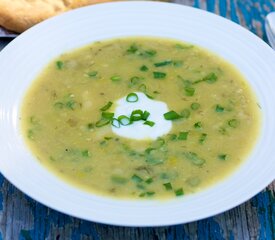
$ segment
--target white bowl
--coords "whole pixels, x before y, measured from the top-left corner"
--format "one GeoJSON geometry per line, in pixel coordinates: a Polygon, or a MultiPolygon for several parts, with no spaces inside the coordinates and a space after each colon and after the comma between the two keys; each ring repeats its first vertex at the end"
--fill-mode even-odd
{"type": "Polygon", "coordinates": [[[118,3],[101,4],[72,11],[46,21],[30,29],[18,37],[5,48],[0,54],[0,133],[0,150],[1,154],[0,169],[3,175],[18,188],[34,199],[56,210],[85,219],[109,224],[129,226],[157,226],[189,222],[211,216],[227,210],[240,204],[255,195],[270,183],[275,178],[275,130],[274,126],[275,120],[275,55],[269,46],[253,34],[239,26],[223,18],[207,12],[174,4],[146,2],[122,2],[118,3]],[[124,36],[154,36],[170,38],[186,41],[206,48],[222,57],[236,66],[248,80],[256,93],[261,107],[263,117],[261,134],[255,147],[247,160],[229,177],[223,181],[201,192],[178,199],[166,201],[147,200],[149,201],[119,200],[97,196],[73,187],[46,170],[35,158],[26,146],[20,132],[20,119],[19,112],[22,99],[26,91],[43,67],[51,60],[59,54],[95,41],[124,36]]]}

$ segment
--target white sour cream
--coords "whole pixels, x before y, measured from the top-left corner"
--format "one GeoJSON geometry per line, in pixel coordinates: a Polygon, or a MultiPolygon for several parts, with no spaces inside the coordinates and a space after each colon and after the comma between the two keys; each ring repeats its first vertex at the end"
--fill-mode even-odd
{"type": "Polygon", "coordinates": [[[143,111],[149,111],[150,115],[147,120],[152,121],[156,124],[152,127],[147,125],[144,125],[142,120],[133,122],[133,124],[125,126],[121,125],[119,128],[112,126],[112,131],[116,134],[123,137],[131,139],[140,140],[145,140],[149,139],[154,140],[163,135],[168,133],[171,129],[172,125],[171,121],[164,119],[163,114],[169,111],[167,104],[163,102],[150,99],[143,93],[139,92],[135,92],[139,98],[137,102],[126,102],[126,96],[116,101],[116,107],[114,111],[115,115],[114,117],[117,118],[122,115],[129,117],[133,111],[139,109],[143,111]]]}

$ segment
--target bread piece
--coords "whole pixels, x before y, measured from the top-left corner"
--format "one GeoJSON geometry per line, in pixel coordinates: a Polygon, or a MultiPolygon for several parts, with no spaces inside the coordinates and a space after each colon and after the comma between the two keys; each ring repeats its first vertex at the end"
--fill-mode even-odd
{"type": "Polygon", "coordinates": [[[76,8],[92,4],[113,1],[111,0],[0,0],[0,25],[7,29],[20,33],[31,27],[36,24],[48,18],[59,14],[74,8],[76,8]]]}

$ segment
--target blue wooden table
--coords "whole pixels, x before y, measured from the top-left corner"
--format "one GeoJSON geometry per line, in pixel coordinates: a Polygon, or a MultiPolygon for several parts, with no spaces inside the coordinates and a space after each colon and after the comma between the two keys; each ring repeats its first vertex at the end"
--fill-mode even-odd
{"type": "MultiPolygon", "coordinates": [[[[199,239],[204,240],[213,239],[260,239],[275,240],[275,181],[271,184],[263,191],[247,202],[233,209],[222,214],[199,221],[182,225],[154,228],[140,228],[118,227],[90,222],[68,216],[48,208],[31,199],[18,190],[0,175],[0,239],[11,240],[19,239],[22,240],[42,240],[47,239],[60,240],[67,239],[78,240],[99,239],[108,240],[115,239],[119,240],[138,239],[144,240],[151,239],[155,240],[162,239],[176,240],[189,239],[199,239]]],[[[266,35],[264,29],[264,18],[270,12],[275,10],[275,0],[193,0],[176,0],[175,2],[207,10],[228,18],[237,23],[247,28],[266,41],[266,35]]],[[[1,39],[0,42],[0,50],[10,41],[1,39]]]]}

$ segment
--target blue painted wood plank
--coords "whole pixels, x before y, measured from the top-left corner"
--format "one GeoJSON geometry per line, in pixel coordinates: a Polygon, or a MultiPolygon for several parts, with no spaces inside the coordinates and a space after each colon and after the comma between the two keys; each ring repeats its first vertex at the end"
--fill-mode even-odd
{"type": "Polygon", "coordinates": [[[219,12],[221,16],[226,17],[227,15],[227,1],[225,0],[220,0],[219,3],[219,12]]]}

